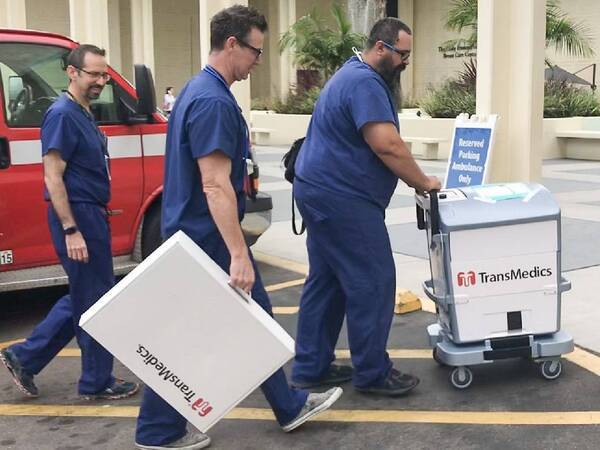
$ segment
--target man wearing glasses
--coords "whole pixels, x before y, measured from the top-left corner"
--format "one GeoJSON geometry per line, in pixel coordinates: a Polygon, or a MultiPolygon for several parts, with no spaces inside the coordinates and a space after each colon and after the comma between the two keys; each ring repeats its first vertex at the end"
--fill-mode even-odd
{"type": "Polygon", "coordinates": [[[106,208],[110,198],[110,177],[106,137],[97,127],[90,109],[90,102],[98,98],[110,77],[104,50],[92,45],[81,45],[68,54],[66,71],[69,79],[68,90],[54,102],[45,114],[41,128],[41,135],[45,188],[45,198],[48,203],[48,222],[55,249],[69,280],[69,294],[61,298],[25,342],[16,344],[0,352],[0,359],[9,370],[19,389],[29,397],[38,397],[38,391],[33,379],[72,338],[76,336],[81,352],[82,374],[77,388],[83,398],[108,400],[129,397],[137,392],[139,384],[116,379],[112,376],[113,356],[78,326],[80,316],[114,285],[110,232],[106,208]]]}
{"type": "MultiPolygon", "coordinates": [[[[217,13],[211,20],[211,50],[206,67],[183,88],[170,116],[166,144],[164,188],[162,202],[162,235],[165,240],[179,230],[183,231],[199,245],[229,276],[232,285],[251,293],[252,297],[262,308],[271,314],[271,305],[250,251],[244,240],[240,225],[245,209],[244,182],[249,145],[248,128],[230,88],[234,82],[246,79],[251,71],[259,64],[267,24],[265,18],[254,8],[236,5],[217,13]]],[[[210,438],[203,433],[186,431],[187,420],[164,401],[153,391],[146,386],[137,424],[136,445],[143,449],[198,449],[210,445],[210,438]]],[[[303,390],[289,387],[283,370],[279,369],[260,386],[281,428],[286,432],[292,431],[312,417],[330,407],[342,393],[341,388],[333,388],[322,394],[310,394],[303,390]]],[[[198,295],[201,302],[202,286],[198,286],[198,295]]],[[[183,346],[172,351],[186,352],[183,346]]]]}
{"type": "Polygon", "coordinates": [[[425,175],[415,162],[400,135],[394,93],[399,91],[400,74],[409,62],[412,41],[411,30],[397,18],[387,18],[379,21],[373,26],[364,52],[351,58],[326,84],[316,105],[305,140],[295,165],[294,194],[308,232],[307,241],[310,269],[301,298],[292,381],[295,386],[307,388],[330,383],[340,383],[352,379],[355,389],[364,393],[391,396],[403,395],[418,385],[418,378],[394,369],[386,349],[393,313],[396,284],[394,262],[388,234],[385,224],[385,212],[399,179],[420,192],[440,188],[439,179],[425,175]],[[344,318],[347,322],[348,338],[353,367],[333,364],[334,352],[344,318]]]}

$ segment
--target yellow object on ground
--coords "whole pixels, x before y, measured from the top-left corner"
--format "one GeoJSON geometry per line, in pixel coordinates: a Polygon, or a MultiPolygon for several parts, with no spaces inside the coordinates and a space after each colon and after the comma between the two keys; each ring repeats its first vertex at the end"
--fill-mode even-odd
{"type": "Polygon", "coordinates": [[[408,290],[403,291],[398,291],[396,294],[395,306],[394,310],[395,314],[404,314],[412,312],[422,310],[422,304],[420,298],[415,295],[415,294],[408,290]]]}

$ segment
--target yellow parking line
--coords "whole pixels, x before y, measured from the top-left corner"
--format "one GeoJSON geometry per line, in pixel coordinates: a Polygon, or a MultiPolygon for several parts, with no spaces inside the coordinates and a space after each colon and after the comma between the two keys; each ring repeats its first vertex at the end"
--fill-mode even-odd
{"type": "Polygon", "coordinates": [[[273,307],[273,313],[279,315],[290,315],[297,314],[299,307],[295,306],[290,306],[292,307],[273,307]]]}
{"type": "MultiPolygon", "coordinates": [[[[315,421],[358,423],[374,422],[379,423],[421,423],[444,424],[500,425],[600,425],[600,411],[578,411],[560,412],[554,411],[522,412],[456,411],[387,410],[329,410],[314,418],[315,421]]],[[[0,416],[42,416],[65,417],[103,417],[136,418],[140,408],[132,406],[53,405],[16,404],[0,404],[0,416]]],[[[264,408],[245,408],[241,407],[234,409],[224,417],[227,419],[248,420],[274,420],[272,410],[264,408]]]]}
{"type": "MultiPolygon", "coordinates": [[[[388,353],[391,359],[432,359],[432,349],[388,349],[388,353]]],[[[341,359],[350,359],[350,351],[345,349],[341,349],[335,351],[336,358],[341,359]]]]}
{"type": "Polygon", "coordinates": [[[26,404],[0,404],[0,416],[43,416],[72,417],[121,417],[125,418],[132,417],[137,417],[140,408],[136,406],[102,406],[80,405],[48,405],[26,404]]]}
{"type": "MultiPolygon", "coordinates": [[[[585,369],[600,377],[600,357],[579,347],[575,347],[575,350],[569,354],[563,355],[563,358],[585,369]]],[[[432,358],[432,349],[387,349],[391,359],[428,359],[432,358]]],[[[57,354],[61,357],[81,357],[81,352],[79,348],[65,348],[57,354]]],[[[297,307],[275,307],[273,310],[275,314],[294,314],[297,307]]],[[[340,349],[335,352],[337,358],[342,359],[350,359],[350,351],[347,349],[340,349]]],[[[4,348],[14,343],[21,342],[23,340],[14,340],[0,343],[0,348],[4,348]]]]}
{"type": "Polygon", "coordinates": [[[564,358],[581,367],[582,367],[600,377],[600,357],[592,353],[578,347],[575,347],[574,352],[564,355],[564,358]]]}
{"type": "Polygon", "coordinates": [[[13,340],[0,343],[0,349],[3,349],[17,343],[22,342],[25,340],[23,339],[15,339],[17,340],[13,340]]]}
{"type": "Polygon", "coordinates": [[[298,279],[266,286],[265,288],[267,292],[271,292],[296,286],[301,285],[303,285],[305,281],[305,278],[300,278],[302,279],[298,279]]]}

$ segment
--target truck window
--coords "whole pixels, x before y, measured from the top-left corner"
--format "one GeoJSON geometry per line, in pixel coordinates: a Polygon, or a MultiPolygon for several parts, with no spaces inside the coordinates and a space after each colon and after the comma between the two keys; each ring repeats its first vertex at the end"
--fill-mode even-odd
{"type": "Polygon", "coordinates": [[[9,127],[35,127],[39,126],[46,110],[67,86],[68,80],[65,73],[62,69],[62,62],[69,50],[64,48],[35,44],[13,43],[0,43],[0,68],[4,98],[5,116],[9,127]]]}
{"type": "MultiPolygon", "coordinates": [[[[9,127],[39,127],[46,111],[56,98],[68,88],[68,78],[64,69],[66,57],[70,49],[37,44],[17,43],[0,43],[0,70],[4,101],[5,116],[9,127]]],[[[106,86],[100,97],[91,104],[92,111],[99,124],[114,124],[123,123],[123,102],[135,105],[135,100],[129,97],[126,92],[111,80],[106,86]]]]}

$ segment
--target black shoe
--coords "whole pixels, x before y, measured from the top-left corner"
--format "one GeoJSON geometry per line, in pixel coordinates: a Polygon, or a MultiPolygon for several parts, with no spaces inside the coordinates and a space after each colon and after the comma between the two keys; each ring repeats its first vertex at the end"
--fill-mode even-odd
{"type": "Polygon", "coordinates": [[[364,393],[393,397],[405,394],[416,387],[419,383],[419,379],[415,376],[409,374],[405,374],[393,368],[392,368],[390,373],[383,383],[375,386],[361,387],[354,387],[358,391],[364,393]]]}
{"type": "Polygon", "coordinates": [[[114,383],[109,387],[95,394],[82,394],[82,397],[87,400],[114,400],[126,398],[135,395],[139,389],[139,383],[129,382],[119,379],[115,379],[114,383]]]}
{"type": "Polygon", "coordinates": [[[4,364],[11,374],[14,382],[22,393],[30,397],[38,397],[39,393],[37,388],[33,381],[33,377],[25,372],[22,367],[15,354],[8,348],[6,349],[0,350],[0,360],[4,364]]]}
{"type": "Polygon", "coordinates": [[[325,376],[318,380],[312,381],[302,381],[292,380],[292,386],[304,389],[322,386],[325,385],[336,385],[352,380],[353,368],[350,366],[331,364],[328,371],[325,376]]]}

